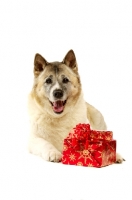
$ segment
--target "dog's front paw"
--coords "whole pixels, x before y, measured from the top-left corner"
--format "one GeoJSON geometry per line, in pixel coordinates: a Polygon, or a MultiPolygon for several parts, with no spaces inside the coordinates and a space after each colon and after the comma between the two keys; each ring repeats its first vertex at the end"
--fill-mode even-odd
{"type": "Polygon", "coordinates": [[[46,153],[45,153],[41,156],[45,159],[43,160],[54,162],[60,162],[62,155],[59,151],[55,149],[52,149],[50,150],[46,153]]]}
{"type": "Polygon", "coordinates": [[[121,155],[117,153],[116,156],[116,163],[121,163],[126,160],[121,156],[121,155]]]}

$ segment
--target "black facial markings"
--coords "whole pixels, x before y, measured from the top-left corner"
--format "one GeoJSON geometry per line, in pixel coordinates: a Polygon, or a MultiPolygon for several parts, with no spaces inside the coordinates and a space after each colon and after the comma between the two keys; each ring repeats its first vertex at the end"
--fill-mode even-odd
{"type": "Polygon", "coordinates": [[[64,77],[62,81],[65,85],[66,84],[69,82],[69,79],[65,77],[65,79],[64,77]]]}
{"type": "Polygon", "coordinates": [[[63,91],[67,91],[67,90],[69,87],[69,81],[70,83],[69,77],[68,77],[64,74],[61,74],[61,72],[63,73],[63,68],[61,66],[62,63],[60,62],[52,62],[51,64],[50,62],[48,66],[47,64],[47,68],[49,72],[48,71],[49,75],[49,76],[46,77],[45,82],[45,89],[48,93],[52,87],[53,87],[56,82],[57,81],[59,82],[57,83],[61,86],[60,87],[63,91]],[[56,76],[55,80],[54,77],[54,76],[56,76]]]}
{"type": "Polygon", "coordinates": [[[61,63],[59,62],[53,62],[48,64],[50,64],[50,69],[48,70],[55,72],[53,73],[58,74],[61,70],[61,68],[59,67],[61,63]]]}
{"type": "Polygon", "coordinates": [[[47,84],[51,84],[53,81],[53,76],[51,75],[45,79],[45,83],[47,84]]]}
{"type": "Polygon", "coordinates": [[[56,65],[53,66],[53,67],[55,74],[59,73],[59,67],[56,65]]]}
{"type": "Polygon", "coordinates": [[[51,78],[47,78],[46,81],[47,84],[51,84],[52,83],[52,79],[51,78]]]}

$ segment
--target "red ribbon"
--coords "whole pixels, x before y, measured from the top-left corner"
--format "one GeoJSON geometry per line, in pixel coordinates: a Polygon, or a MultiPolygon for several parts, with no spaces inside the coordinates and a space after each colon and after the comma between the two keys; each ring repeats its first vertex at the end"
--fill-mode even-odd
{"type": "Polygon", "coordinates": [[[101,139],[90,138],[90,134],[91,132],[95,133],[93,132],[95,131],[90,129],[90,125],[88,124],[81,124],[81,123],[77,125],[75,126],[77,127],[73,128],[74,132],[69,134],[69,135],[72,140],[72,146],[74,147],[78,145],[78,141],[86,141],[85,144],[85,149],[88,149],[89,143],[90,142],[96,143],[97,142],[106,141],[107,143],[107,140],[101,139]]]}
{"type": "Polygon", "coordinates": [[[85,147],[85,149],[88,149],[89,142],[90,141],[86,140],[85,147]]]}
{"type": "Polygon", "coordinates": [[[77,145],[77,141],[76,138],[72,138],[72,146],[76,146],[77,145]]]}

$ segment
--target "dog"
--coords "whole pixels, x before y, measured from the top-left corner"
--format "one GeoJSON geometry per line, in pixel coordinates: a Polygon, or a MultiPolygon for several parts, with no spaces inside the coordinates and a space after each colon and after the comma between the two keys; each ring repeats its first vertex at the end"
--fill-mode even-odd
{"type": "MultiPolygon", "coordinates": [[[[107,127],[101,112],[91,105],[84,100],[83,95],[80,77],[78,71],[77,60],[74,51],[70,49],[64,58],[62,62],[49,62],[39,54],[36,54],[34,60],[34,81],[33,86],[28,98],[28,107],[31,125],[29,139],[28,148],[30,153],[41,156],[45,161],[59,162],[62,156],[63,142],[64,138],[67,137],[68,133],[79,123],[89,123],[92,129],[99,130],[106,130],[107,127]]],[[[116,158],[116,163],[122,163],[123,159],[121,155],[117,153],[116,158]]]]}

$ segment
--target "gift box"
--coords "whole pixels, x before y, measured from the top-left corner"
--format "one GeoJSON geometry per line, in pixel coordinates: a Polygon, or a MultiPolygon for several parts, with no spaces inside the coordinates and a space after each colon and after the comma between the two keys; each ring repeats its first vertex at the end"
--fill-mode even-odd
{"type": "Polygon", "coordinates": [[[62,158],[62,163],[65,164],[75,165],[86,166],[101,167],[106,166],[112,164],[116,161],[116,140],[113,139],[113,132],[111,131],[106,131],[90,130],[90,125],[88,124],[78,124],[68,136],[64,141],[63,147],[62,158]]]}

